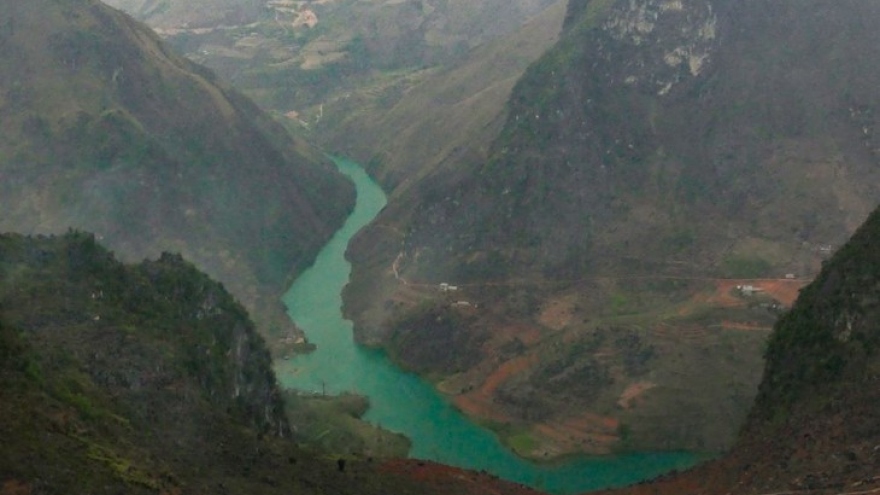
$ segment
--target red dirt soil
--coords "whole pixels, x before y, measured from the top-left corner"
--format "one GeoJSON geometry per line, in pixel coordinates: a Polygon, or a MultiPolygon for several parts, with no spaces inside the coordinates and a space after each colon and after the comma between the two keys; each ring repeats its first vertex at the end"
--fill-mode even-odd
{"type": "MultiPolygon", "coordinates": [[[[524,355],[502,363],[486,376],[479,387],[467,393],[455,396],[452,403],[468,416],[500,422],[506,422],[512,419],[497,408],[494,402],[494,395],[497,389],[512,376],[516,375],[538,364],[538,355],[524,355]]],[[[494,348],[504,342],[518,339],[526,345],[532,345],[538,342],[541,337],[540,330],[534,327],[525,325],[506,325],[498,329],[491,342],[487,344],[487,353],[490,355],[494,354],[494,348]]]]}
{"type": "Polygon", "coordinates": [[[772,330],[772,327],[755,323],[747,322],[742,322],[724,321],[720,324],[722,329],[736,330],[749,331],[767,331],[772,330]]]}
{"type": "Polygon", "coordinates": [[[619,420],[615,418],[602,416],[587,412],[579,416],[552,423],[544,423],[535,426],[534,432],[540,435],[539,441],[550,440],[559,454],[566,454],[580,451],[595,454],[610,454],[614,445],[620,440],[617,432],[619,425],[619,420]]]}
{"type": "Polygon", "coordinates": [[[393,474],[408,477],[444,493],[460,495],[540,495],[541,493],[525,486],[515,483],[503,480],[484,472],[469,471],[430,462],[407,459],[389,461],[381,466],[380,470],[393,474]]]}
{"type": "Polygon", "coordinates": [[[747,301],[738,295],[735,287],[739,286],[748,285],[759,289],[761,294],[765,294],[787,307],[791,306],[797,298],[800,290],[810,281],[802,279],[715,279],[715,291],[711,293],[703,292],[696,294],[679,309],[678,316],[685,316],[691,313],[695,307],[707,305],[728,308],[743,307],[747,305],[747,301]]]}
{"type": "MultiPolygon", "coordinates": [[[[460,388],[469,391],[459,394],[449,391],[456,407],[471,418],[501,423],[517,422],[496,399],[497,390],[513,377],[520,376],[539,363],[538,355],[529,353],[503,362],[497,350],[518,339],[528,350],[550,334],[563,330],[571,315],[574,299],[566,295],[545,303],[540,319],[541,325],[522,322],[495,321],[490,332],[491,338],[483,344],[487,358],[468,372],[460,388]]],[[[613,418],[602,418],[593,414],[570,418],[555,418],[547,423],[532,425],[530,433],[540,446],[537,450],[553,455],[581,451],[600,453],[610,450],[619,439],[617,435],[617,420],[613,418]]],[[[680,307],[679,314],[684,316],[706,306],[735,308],[745,307],[749,302],[736,291],[737,285],[749,285],[786,306],[791,306],[808,280],[772,279],[717,279],[710,281],[713,287],[695,295],[680,307]]],[[[706,338],[707,327],[700,325],[671,325],[659,323],[651,329],[653,335],[660,338],[660,345],[674,347],[683,342],[701,341],[706,338]]],[[[424,288],[404,280],[398,273],[400,256],[393,267],[401,286],[396,295],[402,303],[413,304],[424,296],[424,288]]],[[[650,383],[633,383],[621,394],[618,404],[624,410],[637,406],[640,396],[655,385],[650,383]]],[[[742,321],[723,321],[720,326],[725,329],[747,331],[769,331],[769,327],[742,321]]],[[[433,292],[437,287],[429,286],[433,292]]]]}

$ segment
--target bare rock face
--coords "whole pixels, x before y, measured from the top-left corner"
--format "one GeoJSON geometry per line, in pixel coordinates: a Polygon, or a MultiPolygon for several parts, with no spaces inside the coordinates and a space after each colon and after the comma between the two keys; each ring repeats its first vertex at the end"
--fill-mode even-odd
{"type": "MultiPolygon", "coordinates": [[[[718,20],[710,2],[677,1],[636,1],[613,8],[603,25],[603,29],[620,45],[629,45],[634,48],[635,59],[630,59],[620,65],[625,74],[628,69],[632,74],[623,76],[622,82],[627,85],[637,85],[643,90],[657,89],[659,95],[665,95],[685,76],[697,77],[709,61],[715,46],[717,24],[718,20]]],[[[608,60],[626,56],[619,52],[620,46],[616,46],[610,51],[604,53],[608,60]]]]}

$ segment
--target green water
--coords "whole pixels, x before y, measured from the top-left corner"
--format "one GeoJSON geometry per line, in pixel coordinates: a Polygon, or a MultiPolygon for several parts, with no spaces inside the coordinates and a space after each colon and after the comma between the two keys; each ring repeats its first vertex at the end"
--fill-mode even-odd
{"type": "Polygon", "coordinates": [[[581,457],[549,465],[534,464],[517,457],[504,447],[493,433],[471,422],[453,407],[425,381],[392,365],[381,352],[357,346],[352,338],[352,324],[341,317],[341,290],[349,277],[350,265],[344,258],[345,249],[351,237],[379,213],[386,201],[384,193],[355,162],[337,159],[338,168],[355,182],[358,195],[356,210],[319,255],[314,266],[299,277],[284,299],[292,318],[318,347],[317,351],[291,360],[276,362],[276,373],[283,386],[308,391],[334,393],[349,391],[369,396],[372,405],[364,419],[406,435],[412,440],[411,456],[465,468],[488,471],[501,477],[557,494],[566,494],[632,483],[675,469],[688,467],[698,460],[695,455],[684,453],[637,454],[609,457],[581,457]]]}

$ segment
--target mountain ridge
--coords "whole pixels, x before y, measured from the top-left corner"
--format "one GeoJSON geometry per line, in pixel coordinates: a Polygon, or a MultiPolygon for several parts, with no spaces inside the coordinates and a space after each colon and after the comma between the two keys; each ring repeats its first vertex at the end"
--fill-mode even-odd
{"type": "Polygon", "coordinates": [[[95,1],[29,2],[14,0],[0,7],[6,24],[0,34],[3,134],[0,138],[0,199],[7,214],[0,222],[0,229],[33,233],[58,233],[72,227],[93,231],[128,261],[167,251],[180,251],[229,286],[252,311],[265,331],[284,336],[291,328],[278,297],[295,274],[307,266],[353,207],[353,188],[318,150],[293,137],[242,95],[219,82],[214,74],[172,53],[156,35],[121,12],[95,1]]]}

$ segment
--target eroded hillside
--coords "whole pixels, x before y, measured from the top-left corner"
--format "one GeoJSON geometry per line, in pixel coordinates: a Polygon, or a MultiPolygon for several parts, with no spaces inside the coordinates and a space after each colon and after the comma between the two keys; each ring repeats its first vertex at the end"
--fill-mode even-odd
{"type": "Polygon", "coordinates": [[[520,78],[509,101],[505,126],[483,160],[445,165],[400,193],[349,251],[356,270],[345,300],[361,341],[386,346],[399,361],[432,376],[462,409],[494,426],[520,454],[542,458],[577,451],[606,452],[621,449],[670,449],[721,450],[731,446],[758,385],[763,344],[778,312],[791,305],[799,288],[817,272],[822,261],[853,232],[880,198],[874,130],[880,72],[871,63],[877,47],[879,8],[868,1],[826,2],[595,0],[570,5],[561,41],[520,78]],[[462,359],[450,363],[437,350],[438,336],[462,359]]]}

